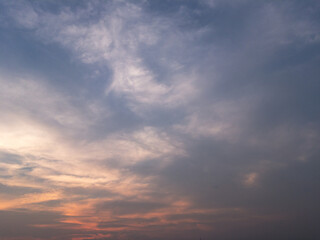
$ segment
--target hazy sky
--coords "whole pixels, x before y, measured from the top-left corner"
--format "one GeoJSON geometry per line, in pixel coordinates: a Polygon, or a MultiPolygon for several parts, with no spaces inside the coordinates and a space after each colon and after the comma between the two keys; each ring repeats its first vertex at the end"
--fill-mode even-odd
{"type": "Polygon", "coordinates": [[[7,240],[200,240],[229,240],[268,239],[313,240],[320,239],[320,40],[320,2],[316,0],[197,0],[157,0],[107,1],[2,0],[0,4],[0,240],[7,240]]]}

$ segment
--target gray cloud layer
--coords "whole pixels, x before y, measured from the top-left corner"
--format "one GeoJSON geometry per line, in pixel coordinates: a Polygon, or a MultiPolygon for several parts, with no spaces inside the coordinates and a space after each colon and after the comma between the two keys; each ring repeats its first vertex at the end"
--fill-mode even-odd
{"type": "Polygon", "coordinates": [[[21,1],[0,3],[0,45],[3,53],[0,57],[0,180],[0,221],[4,223],[0,238],[7,239],[115,239],[204,239],[317,239],[320,234],[316,226],[319,213],[319,182],[320,133],[319,88],[320,36],[319,5],[318,1],[207,1],[76,1],[57,2],[21,1]]]}

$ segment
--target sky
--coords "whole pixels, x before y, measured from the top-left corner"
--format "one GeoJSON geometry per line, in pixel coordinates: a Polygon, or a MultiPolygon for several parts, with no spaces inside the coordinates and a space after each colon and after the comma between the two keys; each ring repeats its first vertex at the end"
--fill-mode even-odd
{"type": "Polygon", "coordinates": [[[319,217],[320,213],[320,91],[320,2],[316,0],[196,0],[141,0],[123,1],[75,0],[55,1],[19,0],[15,1],[3,0],[0,6],[0,240],[225,240],[270,239],[311,240],[320,239],[319,217]]]}

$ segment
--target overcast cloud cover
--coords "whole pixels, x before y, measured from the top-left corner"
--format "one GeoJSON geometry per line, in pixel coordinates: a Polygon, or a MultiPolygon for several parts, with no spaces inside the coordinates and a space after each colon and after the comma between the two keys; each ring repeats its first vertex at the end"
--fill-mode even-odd
{"type": "Polygon", "coordinates": [[[316,0],[257,1],[253,0],[193,0],[68,1],[13,1],[3,0],[0,4],[0,240],[85,240],[89,239],[186,240],[282,239],[307,240],[320,239],[320,173],[320,79],[320,2],[316,0]]]}

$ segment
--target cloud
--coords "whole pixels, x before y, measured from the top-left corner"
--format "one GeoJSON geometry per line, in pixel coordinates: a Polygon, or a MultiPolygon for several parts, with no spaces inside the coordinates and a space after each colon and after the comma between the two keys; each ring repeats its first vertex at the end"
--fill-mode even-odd
{"type": "Polygon", "coordinates": [[[21,1],[14,3],[0,3],[5,10],[0,23],[3,34],[0,43],[6,53],[0,57],[3,67],[0,76],[0,149],[1,209],[5,216],[11,216],[21,231],[16,233],[5,230],[1,237],[17,239],[26,236],[35,239],[186,239],[238,238],[280,239],[301,236],[308,238],[318,233],[314,225],[318,209],[316,201],[319,131],[318,89],[319,35],[319,5],[314,1],[285,1],[279,2],[257,1],[143,1],[127,2],[123,1],[67,2],[62,3],[21,1]],[[29,226],[25,218],[44,215],[43,222],[34,220],[29,226]],[[296,219],[304,219],[303,225],[296,219]]]}
{"type": "MultiPolygon", "coordinates": [[[[82,9],[72,13],[68,8],[62,8],[58,14],[47,13],[38,8],[37,14],[38,24],[34,24],[33,28],[39,37],[51,42],[57,42],[73,51],[78,58],[85,63],[92,64],[97,63],[104,67],[110,68],[113,74],[112,81],[106,89],[106,94],[114,93],[127,98],[129,107],[136,112],[143,112],[145,107],[176,107],[187,103],[195,93],[194,75],[191,70],[177,71],[185,67],[174,59],[170,59],[167,53],[175,49],[177,44],[189,45],[191,40],[188,35],[174,34],[176,26],[161,17],[152,17],[136,4],[120,3],[108,3],[100,9],[104,17],[89,23],[81,23],[81,19],[85,19],[88,14],[90,15],[92,10],[89,3],[86,10],[82,9]],[[173,73],[169,78],[161,79],[148,67],[145,59],[141,52],[145,48],[159,48],[159,59],[157,64],[162,65],[165,70],[173,73]],[[160,36],[164,34],[170,34],[167,41],[160,40],[160,36]],[[165,50],[163,55],[160,49],[165,50]]],[[[22,9],[15,9],[18,16],[22,9]]],[[[19,24],[20,17],[14,17],[19,24]]]]}

